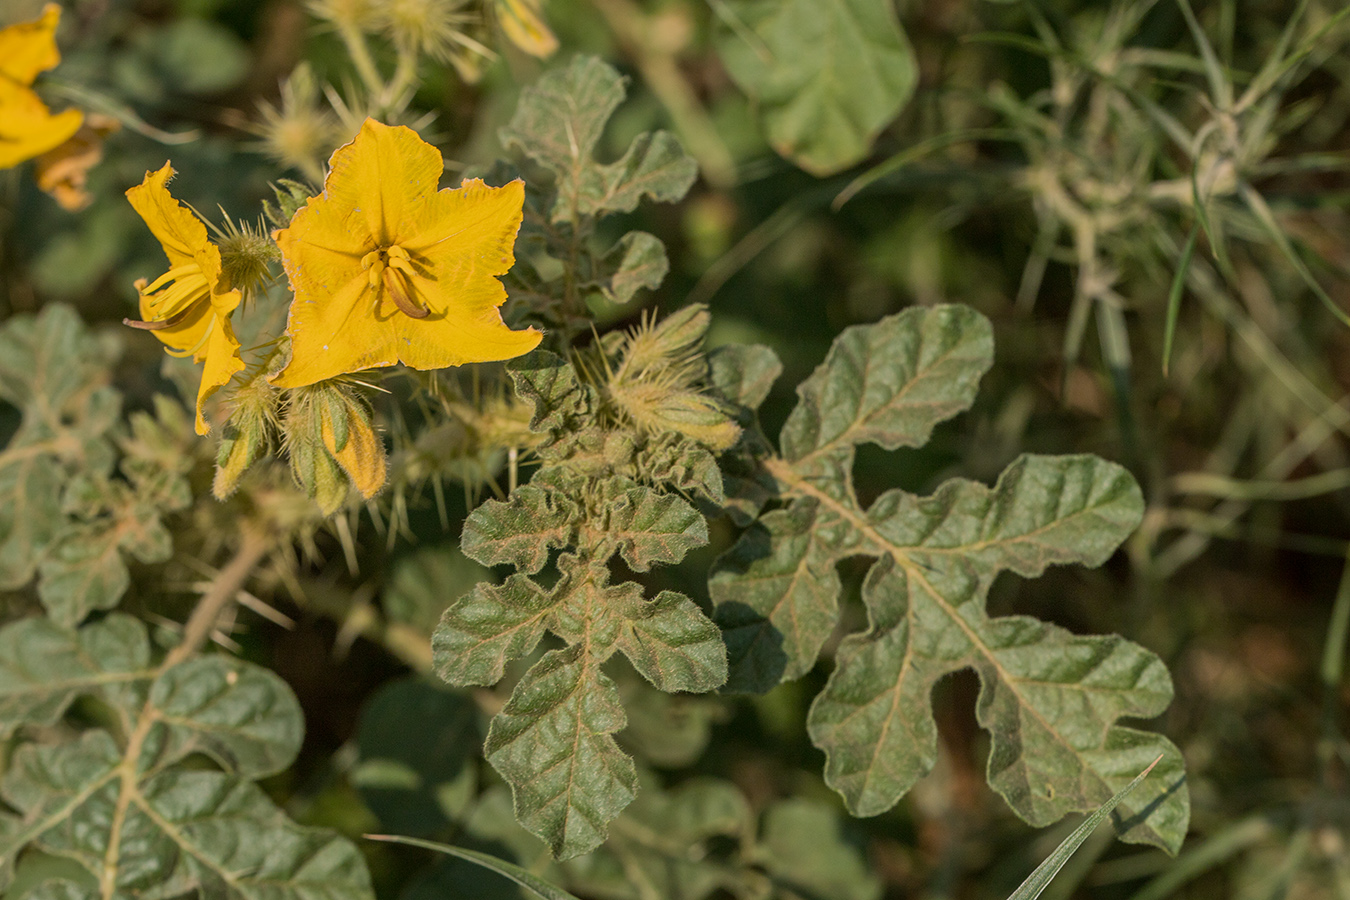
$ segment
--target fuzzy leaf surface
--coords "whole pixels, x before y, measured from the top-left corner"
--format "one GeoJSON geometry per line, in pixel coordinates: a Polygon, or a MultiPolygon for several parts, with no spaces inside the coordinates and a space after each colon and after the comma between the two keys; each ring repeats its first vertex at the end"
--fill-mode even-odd
{"type": "Polygon", "coordinates": [[[642,289],[654,290],[660,286],[669,271],[669,263],[664,244],[652,234],[634,230],[625,235],[598,261],[600,270],[595,277],[601,291],[609,301],[620,304],[627,303],[642,289]]]}
{"type": "Polygon", "coordinates": [[[49,545],[67,521],[61,510],[61,492],[71,471],[94,473],[106,471],[113,459],[112,446],[105,436],[118,417],[120,398],[107,384],[117,349],[91,335],[73,310],[60,304],[48,306],[36,316],[18,315],[0,326],[0,400],[20,410],[21,423],[0,454],[0,588],[15,588],[29,581],[49,545]]]}
{"type": "Polygon", "coordinates": [[[13,814],[0,814],[0,890],[5,886],[17,855],[29,848],[79,862],[116,900],[196,894],[223,898],[368,900],[373,896],[362,858],[350,842],[331,833],[295,825],[250,780],[288,767],[298,751],[303,728],[298,703],[281,678],[252,664],[222,656],[193,657],[170,667],[150,666],[150,643],[143,623],[115,614],[77,630],[61,628],[48,620],[24,620],[0,630],[0,646],[13,650],[0,673],[0,693],[8,729],[21,722],[54,723],[77,695],[101,698],[120,722],[117,735],[94,727],[69,737],[66,728],[46,737],[53,743],[20,741],[0,782],[0,795],[13,814]],[[218,763],[220,771],[203,769],[202,755],[218,763]],[[54,666],[64,670],[64,679],[47,679],[54,666]]]}
{"type": "Polygon", "coordinates": [[[570,542],[573,520],[578,516],[574,505],[558,492],[528,483],[514,490],[506,501],[488,500],[473,510],[465,521],[461,541],[462,550],[470,558],[485,565],[510,564],[528,574],[538,573],[547,562],[550,548],[562,547],[570,542]]]}
{"type": "Polygon", "coordinates": [[[718,45],[723,60],[736,83],[759,102],[769,141],[776,151],[809,172],[821,176],[832,174],[864,159],[875,138],[906,104],[916,88],[918,72],[912,48],[896,20],[892,4],[884,0],[727,0],[727,13],[740,19],[741,29],[725,28],[720,31],[718,45]],[[743,34],[749,28],[753,39],[743,34]]]}
{"type": "Polygon", "coordinates": [[[1154,654],[1117,636],[1080,636],[1027,617],[988,618],[986,592],[1001,570],[1032,578],[1054,564],[1100,565],[1138,525],[1144,504],[1132,476],[1117,465],[1089,456],[1024,456],[1010,464],[993,488],[965,480],[949,481],[928,498],[889,490],[864,511],[851,489],[854,445],[870,441],[889,448],[920,445],[939,421],[968,406],[992,352],[988,323],[972,311],[938,307],[908,311],[840,334],[823,365],[799,388],[800,401],[782,430],[783,457],[764,462],[789,506],[764,515],[716,565],[709,585],[732,656],[731,685],[764,691],[775,679],[806,672],[837,619],[837,561],[850,554],[877,557],[862,589],[870,628],[845,638],[826,686],[813,703],[808,719],[810,737],[826,754],[826,778],[856,815],[874,815],[891,808],[936,761],[936,730],[930,705],[934,683],[951,672],[973,667],[982,682],[976,718],[992,735],[988,780],[1022,818],[1039,825],[1100,806],[1159,755],[1161,777],[1128,797],[1116,813],[1123,839],[1176,849],[1185,833],[1189,807],[1180,752],[1164,737],[1117,724],[1119,719],[1157,717],[1173,696],[1169,674],[1154,654]]]}
{"type": "Polygon", "coordinates": [[[432,640],[435,673],[453,685],[492,685],[502,678],[506,662],[529,653],[543,636],[547,617],[558,601],[526,576],[512,575],[500,586],[482,583],[446,609],[432,640]]]}
{"type": "Polygon", "coordinates": [[[721,686],[727,678],[726,650],[719,630],[688,597],[673,591],[663,591],[652,600],[632,604],[624,611],[626,620],[618,638],[618,646],[638,671],[660,690],[670,692],[683,691],[706,692],[721,686]]]}
{"type": "Polygon", "coordinates": [[[706,544],[708,537],[706,520],[691,504],[676,495],[660,493],[644,486],[631,486],[614,493],[607,509],[608,515],[606,526],[597,538],[613,542],[626,563],[637,572],[646,572],[655,564],[679,562],[690,549],[706,544]]]}
{"type": "Polygon", "coordinates": [[[563,650],[551,651],[524,676],[501,713],[492,722],[485,747],[486,756],[512,787],[516,811],[522,825],[549,845],[555,857],[565,859],[589,852],[605,840],[609,822],[632,801],[638,788],[634,762],[619,749],[613,735],[627,724],[616,687],[578,643],[563,650]]]}

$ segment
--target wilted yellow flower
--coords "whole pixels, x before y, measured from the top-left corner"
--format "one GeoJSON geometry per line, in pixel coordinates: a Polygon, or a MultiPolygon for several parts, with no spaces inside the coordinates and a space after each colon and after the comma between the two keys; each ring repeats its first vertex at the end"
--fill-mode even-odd
{"type": "Polygon", "coordinates": [[[41,155],[37,160],[35,174],[39,188],[50,195],[66,210],[77,211],[87,206],[94,199],[85,189],[89,170],[100,162],[103,155],[102,146],[105,138],[120,129],[120,122],[112,117],[92,112],[73,136],[57,147],[41,155]]]}
{"type": "Polygon", "coordinates": [[[493,5],[499,23],[505,36],[518,48],[535,57],[546,58],[558,49],[558,40],[543,19],[540,0],[494,0],[493,5]]]}
{"type": "Polygon", "coordinates": [[[150,331],[165,344],[168,354],[205,363],[196,404],[196,432],[203,435],[210,431],[201,410],[206,399],[245,366],[239,355],[240,345],[230,325],[230,315],[242,300],[241,292],[222,283],[220,250],[208,240],[205,226],[194,214],[170,195],[166,186],[174,171],[168,162],[158,172],[147,173],[143,183],[125,192],[130,202],[161,244],[170,264],[169,270],[151,283],[138,282],[142,321],[124,320],[129,325],[150,331]]]}
{"type": "Polygon", "coordinates": [[[295,296],[287,320],[293,358],[272,382],[286,388],[305,386],[346,373],[400,363],[422,370],[517,357],[536,347],[542,336],[536,329],[513,331],[505,325],[498,310],[507,295],[498,278],[514,264],[513,246],[522,218],[524,185],[518,180],[498,189],[476,179],[466,180],[457,190],[436,190],[443,168],[442,154],[407,127],[390,127],[368,118],[355,140],[334,152],[323,193],[297,212],[288,227],[275,233],[295,296]]]}
{"type": "Polygon", "coordinates": [[[0,168],[7,168],[51,150],[71,137],[81,125],[84,116],[77,110],[67,110],[55,115],[30,88],[39,73],[53,68],[61,60],[54,38],[61,11],[58,5],[49,2],[38,20],[17,24],[0,30],[0,168]]]}

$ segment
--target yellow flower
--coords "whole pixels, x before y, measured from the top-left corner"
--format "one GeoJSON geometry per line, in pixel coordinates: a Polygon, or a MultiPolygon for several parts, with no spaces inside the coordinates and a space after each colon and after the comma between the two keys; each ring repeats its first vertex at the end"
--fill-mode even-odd
{"type": "Polygon", "coordinates": [[[0,168],[7,168],[59,146],[74,134],[84,120],[79,110],[67,110],[53,116],[48,108],[30,88],[38,74],[54,67],[60,60],[54,37],[61,11],[58,5],[49,2],[38,20],[17,24],[0,30],[0,168]]]}
{"type": "Polygon", "coordinates": [[[145,321],[123,320],[129,325],[151,331],[165,344],[168,354],[205,363],[196,404],[196,432],[203,435],[210,431],[201,411],[205,400],[245,366],[239,355],[240,344],[233,333],[229,316],[242,300],[241,292],[222,283],[220,250],[208,240],[205,225],[168,193],[166,183],[175,172],[168,162],[158,172],[148,172],[142,184],[125,192],[130,202],[160,242],[169,261],[170,269],[150,284],[139,282],[141,315],[145,321]]]}
{"type": "Polygon", "coordinates": [[[440,153],[406,127],[390,127],[367,118],[355,140],[334,152],[323,193],[297,212],[288,227],[275,233],[294,294],[286,330],[291,340],[292,360],[271,381],[282,388],[301,387],[346,373],[399,363],[423,370],[517,357],[534,348],[543,336],[533,328],[514,332],[505,325],[498,310],[507,295],[498,278],[514,264],[513,245],[522,218],[523,184],[518,180],[498,189],[476,179],[466,180],[457,190],[436,190],[444,166],[440,153]]]}

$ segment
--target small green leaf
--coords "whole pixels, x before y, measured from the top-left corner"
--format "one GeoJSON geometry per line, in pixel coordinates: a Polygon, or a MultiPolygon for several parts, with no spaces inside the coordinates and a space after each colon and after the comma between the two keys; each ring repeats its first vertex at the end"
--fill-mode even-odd
{"type": "Polygon", "coordinates": [[[523,678],[502,711],[492,722],[485,747],[486,757],[511,786],[518,820],[532,833],[547,842],[556,858],[565,859],[589,852],[605,840],[609,822],[632,801],[638,788],[634,764],[618,747],[612,735],[624,727],[626,720],[614,683],[600,671],[579,643],[565,649],[548,653],[523,678]]]}
{"type": "Polygon", "coordinates": [[[606,299],[619,304],[628,303],[640,289],[654,290],[660,286],[669,271],[669,263],[663,243],[653,235],[640,231],[633,231],[625,235],[598,260],[600,271],[595,276],[606,299]]]}
{"type": "Polygon", "coordinates": [[[721,686],[727,679],[727,654],[718,629],[688,597],[673,591],[663,591],[650,601],[641,600],[624,608],[625,621],[617,645],[641,674],[662,691],[706,692],[721,686]]]}
{"type": "Polygon", "coordinates": [[[697,176],[697,164],[686,155],[673,135],[663,132],[638,135],[620,160],[603,166],[594,159],[594,152],[609,118],[625,97],[624,80],[610,65],[594,57],[578,56],[566,67],[549,72],[523,91],[512,121],[499,133],[504,146],[514,147],[550,170],[556,178],[559,193],[552,209],[552,221],[578,223],[578,217],[632,211],[644,195],[666,202],[681,198],[697,176]]]}
{"type": "Polygon", "coordinates": [[[543,635],[548,614],[552,611],[557,600],[524,575],[512,575],[500,586],[480,583],[469,593],[446,609],[432,640],[434,667],[437,674],[450,683],[460,685],[492,685],[502,678],[506,662],[530,652],[543,635]]]}
{"type": "Polygon", "coordinates": [[[200,751],[218,763],[227,772],[255,779],[281,772],[296,759],[303,737],[303,716],[297,699],[287,684],[273,672],[252,664],[222,656],[194,657],[167,670],[154,681],[149,700],[158,710],[167,735],[162,746],[157,747],[157,766],[181,759],[200,751]]]}
{"type": "Polygon", "coordinates": [[[485,565],[511,564],[526,574],[537,574],[547,562],[550,549],[569,545],[579,511],[575,503],[561,493],[528,483],[514,490],[506,501],[488,500],[472,511],[463,525],[461,545],[466,556],[485,565]]]}
{"type": "Polygon", "coordinates": [[[567,67],[549,72],[523,91],[515,113],[510,122],[500,133],[501,142],[508,147],[514,146],[561,178],[591,158],[610,117],[625,97],[624,79],[609,65],[596,57],[576,56],[567,67]]]}
{"type": "Polygon", "coordinates": [[[703,516],[685,500],[673,494],[663,494],[643,486],[624,487],[620,484],[613,492],[606,508],[609,517],[596,538],[613,543],[624,560],[634,571],[645,572],[654,564],[679,562],[690,549],[708,543],[707,524],[703,516]]]}
{"type": "Polygon", "coordinates": [[[731,344],[718,347],[708,354],[711,386],[724,400],[755,411],[766,399],[774,383],[782,372],[782,365],[772,348],[760,345],[731,344]]]}
{"type": "Polygon", "coordinates": [[[759,102],[770,143],[780,154],[812,173],[824,177],[865,159],[874,139],[908,102],[916,87],[918,72],[912,48],[896,21],[893,6],[888,0],[725,0],[725,6],[741,28],[720,30],[716,38],[720,55],[737,84],[759,102]]]}

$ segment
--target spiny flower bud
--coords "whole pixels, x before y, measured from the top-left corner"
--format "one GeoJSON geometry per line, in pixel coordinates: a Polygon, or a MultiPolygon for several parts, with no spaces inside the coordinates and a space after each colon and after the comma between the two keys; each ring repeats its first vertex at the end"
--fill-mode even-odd
{"type": "Polygon", "coordinates": [[[658,324],[649,319],[627,336],[610,342],[606,349],[622,357],[608,379],[605,393],[622,414],[643,431],[656,434],[681,433],[716,451],[728,449],[739,439],[740,429],[716,400],[699,392],[707,370],[699,348],[709,324],[709,314],[704,306],[694,305],[677,311],[658,324]]]}
{"type": "Polygon", "coordinates": [[[467,34],[467,27],[475,17],[463,11],[467,0],[386,0],[381,5],[381,28],[402,52],[420,52],[444,62],[450,61],[465,50],[484,56],[492,56],[492,51],[467,34]]]}
{"type": "Polygon", "coordinates": [[[319,86],[309,66],[301,62],[282,85],[279,105],[263,102],[259,104],[259,120],[248,129],[259,136],[258,150],[283,165],[297,169],[308,178],[317,181],[323,178],[322,162],[340,136],[340,127],[333,114],[319,103],[319,86]]]}
{"type": "Polygon", "coordinates": [[[280,260],[280,253],[275,243],[269,237],[245,223],[236,223],[226,219],[223,228],[216,229],[217,245],[221,255],[222,285],[230,289],[239,288],[248,298],[273,278],[269,263],[280,260]]]}
{"type": "Polygon", "coordinates": [[[254,462],[269,452],[277,421],[278,393],[258,371],[237,389],[231,399],[232,409],[222,429],[222,440],[217,453],[217,467],[212,488],[215,497],[223,501],[235,491],[242,476],[254,462]]]}

